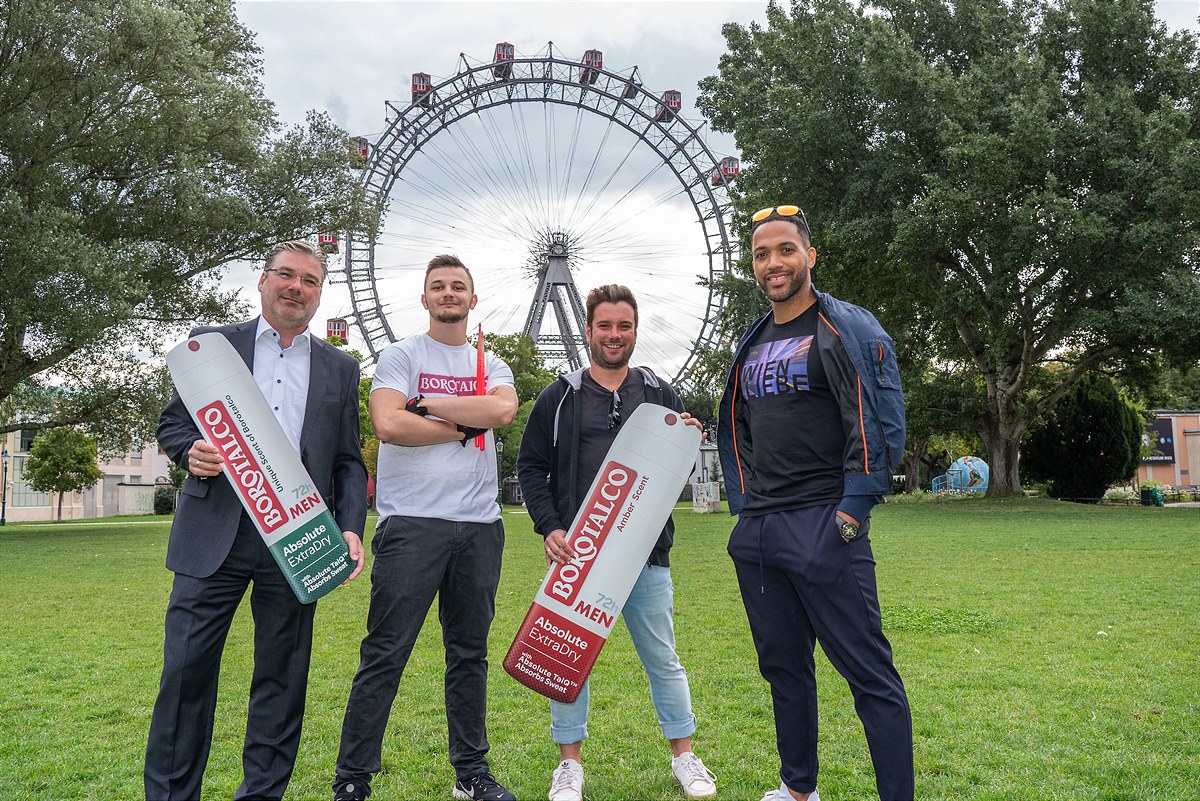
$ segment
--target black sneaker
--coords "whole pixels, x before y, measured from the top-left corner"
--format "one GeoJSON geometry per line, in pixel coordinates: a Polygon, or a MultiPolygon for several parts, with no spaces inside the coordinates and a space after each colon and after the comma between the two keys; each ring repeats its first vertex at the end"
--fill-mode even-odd
{"type": "Polygon", "coordinates": [[[490,773],[485,772],[457,780],[453,789],[453,798],[473,801],[516,801],[515,795],[499,784],[490,773]]]}
{"type": "Polygon", "coordinates": [[[369,782],[357,779],[335,781],[333,787],[334,793],[333,797],[334,801],[364,801],[372,794],[369,782]]]}

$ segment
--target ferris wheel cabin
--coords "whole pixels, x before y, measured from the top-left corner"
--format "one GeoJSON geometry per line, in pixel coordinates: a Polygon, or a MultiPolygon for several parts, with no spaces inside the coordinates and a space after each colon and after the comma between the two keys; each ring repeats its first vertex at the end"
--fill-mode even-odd
{"type": "Polygon", "coordinates": [[[725,156],[721,161],[718,167],[713,171],[711,179],[711,186],[718,187],[729,183],[740,173],[740,161],[737,157],[725,156]]]}
{"type": "Polygon", "coordinates": [[[680,91],[674,90],[668,90],[663,92],[658,110],[655,117],[656,121],[662,122],[671,120],[675,117],[681,108],[682,104],[682,95],[680,91]]]}
{"type": "Polygon", "coordinates": [[[603,54],[601,50],[590,49],[585,51],[579,73],[579,83],[587,85],[591,85],[595,83],[599,75],[599,71],[603,66],[603,54]]]}
{"type": "Polygon", "coordinates": [[[515,49],[513,44],[505,42],[495,44],[492,72],[494,77],[501,80],[507,80],[511,78],[512,72],[512,62],[515,57],[515,49]]]}
{"type": "Polygon", "coordinates": [[[327,318],[327,339],[336,335],[341,340],[343,344],[349,344],[348,331],[348,321],[344,318],[327,318]]]}
{"type": "Polygon", "coordinates": [[[339,237],[335,234],[318,234],[317,239],[317,248],[328,254],[337,253],[338,249],[339,237]]]}
{"type": "Polygon", "coordinates": [[[622,93],[624,99],[630,99],[636,96],[641,88],[642,84],[638,78],[638,70],[636,66],[631,73],[625,85],[622,93]]]}
{"type": "Polygon", "coordinates": [[[365,162],[369,155],[369,140],[365,137],[358,136],[349,138],[349,145],[352,158],[356,163],[365,162]]]}
{"type": "Polygon", "coordinates": [[[412,74],[412,103],[421,105],[427,108],[430,104],[432,95],[431,88],[431,77],[428,73],[418,72],[412,74]]]}

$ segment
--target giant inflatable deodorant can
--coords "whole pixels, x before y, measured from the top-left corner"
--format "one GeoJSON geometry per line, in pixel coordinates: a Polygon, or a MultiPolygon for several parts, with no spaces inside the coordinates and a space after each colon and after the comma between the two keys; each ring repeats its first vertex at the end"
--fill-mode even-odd
{"type": "Polygon", "coordinates": [[[242,358],[222,334],[214,332],[195,335],[167,353],[167,364],[179,395],[205,439],[220,450],[225,466],[224,475],[210,480],[228,480],[301,603],[312,603],[341,584],[354,569],[343,535],[242,358]]]}
{"type": "Polygon", "coordinates": [[[699,446],[700,430],[685,424],[677,412],[646,402],[638,407],[621,428],[566,535],[576,556],[566,564],[552,564],[505,659],[503,668],[520,683],[555,701],[574,703],[693,469],[699,446]]]}

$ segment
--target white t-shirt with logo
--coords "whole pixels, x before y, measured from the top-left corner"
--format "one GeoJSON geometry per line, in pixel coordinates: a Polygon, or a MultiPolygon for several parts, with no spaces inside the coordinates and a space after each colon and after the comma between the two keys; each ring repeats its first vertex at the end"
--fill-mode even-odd
{"type": "MultiPolygon", "coordinates": [[[[497,477],[497,458],[493,431],[485,434],[485,449],[480,451],[473,439],[464,446],[457,442],[423,446],[403,446],[381,443],[379,451],[376,501],[380,516],[399,515],[436,518],[460,522],[491,522],[500,518],[497,477]]],[[[371,389],[387,388],[403,393],[409,400],[419,395],[427,397],[468,396],[476,395],[477,351],[471,344],[451,346],[438,342],[425,333],[390,345],[380,354],[371,389]]],[[[502,386],[514,387],[512,371],[502,359],[485,352],[486,391],[502,386]]]]}

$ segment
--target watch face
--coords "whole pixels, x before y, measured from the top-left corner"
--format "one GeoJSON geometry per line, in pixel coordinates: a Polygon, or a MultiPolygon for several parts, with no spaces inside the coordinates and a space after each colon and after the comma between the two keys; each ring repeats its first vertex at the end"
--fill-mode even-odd
{"type": "Polygon", "coordinates": [[[842,522],[840,525],[840,531],[842,538],[848,542],[858,536],[859,531],[859,527],[849,522],[842,522]]]}

